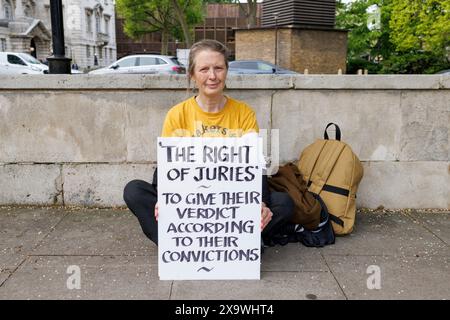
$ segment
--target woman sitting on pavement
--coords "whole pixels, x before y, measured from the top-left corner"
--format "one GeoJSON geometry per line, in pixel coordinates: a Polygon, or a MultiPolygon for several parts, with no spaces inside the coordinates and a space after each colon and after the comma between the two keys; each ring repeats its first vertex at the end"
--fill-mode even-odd
{"type": "MultiPolygon", "coordinates": [[[[190,50],[189,58],[188,85],[192,79],[198,90],[198,94],[172,107],[166,116],[162,130],[162,137],[186,136],[191,137],[241,137],[246,134],[253,133],[258,133],[259,129],[254,111],[245,103],[224,95],[224,91],[228,68],[228,55],[226,47],[218,41],[212,40],[204,40],[194,44],[190,50]]],[[[138,219],[144,233],[153,243],[158,244],[158,233],[157,222],[159,213],[157,199],[156,171],[151,184],[141,180],[134,180],[128,183],[124,190],[124,199],[128,207],[138,219]]],[[[270,192],[267,183],[267,177],[263,176],[261,216],[262,241],[267,241],[290,220],[293,213],[293,202],[287,193],[277,192],[270,192]]]]}

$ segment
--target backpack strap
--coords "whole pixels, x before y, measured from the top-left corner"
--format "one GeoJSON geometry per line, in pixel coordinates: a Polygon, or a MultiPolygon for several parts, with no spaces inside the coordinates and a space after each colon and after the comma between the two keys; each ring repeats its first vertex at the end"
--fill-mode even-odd
{"type": "Polygon", "coordinates": [[[344,226],[344,221],[336,216],[332,214],[329,213],[329,219],[335,223],[339,225],[343,228],[344,226]]]}
{"type": "Polygon", "coordinates": [[[324,138],[325,140],[329,140],[328,134],[327,133],[327,129],[332,125],[336,126],[335,127],[335,139],[339,141],[341,141],[341,133],[340,129],[338,125],[334,123],[328,123],[324,132],[324,138]]]}
{"type": "Polygon", "coordinates": [[[344,227],[344,221],[339,218],[336,216],[330,213],[329,212],[327,207],[325,203],[319,194],[315,194],[313,193],[314,198],[318,200],[321,205],[322,209],[321,214],[322,216],[322,212],[325,216],[320,218],[324,220],[319,224],[319,227],[321,227],[328,222],[328,219],[334,222],[342,227],[344,227]]]}

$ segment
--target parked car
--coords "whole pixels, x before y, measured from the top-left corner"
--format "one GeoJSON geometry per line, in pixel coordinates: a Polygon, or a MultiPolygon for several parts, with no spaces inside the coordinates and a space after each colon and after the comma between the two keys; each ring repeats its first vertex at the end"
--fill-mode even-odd
{"type": "Polygon", "coordinates": [[[438,72],[435,73],[437,74],[441,74],[450,75],[450,69],[445,69],[447,70],[442,70],[438,72]]]}
{"type": "MultiPolygon", "coordinates": [[[[49,70],[48,65],[44,64],[32,56],[26,53],[6,52],[0,52],[0,75],[3,74],[11,75],[20,74],[48,74],[49,70]]],[[[71,69],[71,74],[81,74],[84,73],[78,70],[71,69]]]]}
{"type": "Polygon", "coordinates": [[[42,74],[48,72],[48,66],[42,63],[31,55],[25,53],[5,52],[0,52],[0,74],[6,74],[10,75],[21,74],[42,74]]]}
{"type": "Polygon", "coordinates": [[[228,69],[229,74],[297,74],[297,72],[285,69],[271,63],[261,60],[237,60],[229,62],[229,71],[228,69]]]}
{"type": "Polygon", "coordinates": [[[141,55],[132,55],[124,57],[107,67],[94,70],[88,73],[91,74],[106,74],[123,73],[156,74],[181,74],[186,72],[186,69],[179,62],[176,57],[172,56],[156,55],[143,54],[141,55]]]}
{"type": "Polygon", "coordinates": [[[71,74],[84,74],[84,72],[77,69],[73,69],[72,67],[71,72],[71,74]]]}

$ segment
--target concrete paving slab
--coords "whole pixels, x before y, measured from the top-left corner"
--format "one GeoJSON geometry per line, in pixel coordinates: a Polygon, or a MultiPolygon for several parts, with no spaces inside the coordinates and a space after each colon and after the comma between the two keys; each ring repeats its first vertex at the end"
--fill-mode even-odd
{"type": "Polygon", "coordinates": [[[216,299],[223,300],[233,300],[237,299],[244,300],[269,300],[273,299],[292,300],[308,299],[308,297],[313,297],[317,299],[346,299],[331,273],[327,272],[261,272],[261,280],[221,281],[174,281],[172,291],[171,299],[202,300],[216,299]]]}
{"type": "Polygon", "coordinates": [[[318,249],[306,247],[300,243],[290,243],[284,246],[277,246],[265,248],[265,250],[262,256],[262,262],[261,269],[262,271],[285,272],[330,272],[318,249]]]}
{"type": "MultiPolygon", "coordinates": [[[[11,272],[25,260],[27,256],[24,254],[15,252],[16,248],[9,248],[1,251],[0,260],[0,272],[11,272]]],[[[0,275],[0,285],[1,283],[1,277],[0,275]]]]}
{"type": "Polygon", "coordinates": [[[7,269],[12,269],[19,265],[38,243],[43,240],[48,233],[60,222],[67,213],[57,208],[45,207],[47,208],[28,208],[6,207],[0,207],[0,270],[7,269]]]}
{"type": "Polygon", "coordinates": [[[418,221],[426,228],[434,234],[448,245],[450,245],[450,212],[417,212],[413,211],[415,212],[408,213],[408,216],[417,221],[418,221]]]}
{"type": "Polygon", "coordinates": [[[157,266],[150,263],[150,257],[119,257],[115,256],[91,257],[87,256],[43,257],[34,256],[28,259],[0,288],[0,299],[168,299],[170,294],[171,281],[159,281],[157,266]],[[68,289],[67,282],[73,286],[77,284],[75,279],[76,271],[67,268],[71,266],[78,266],[80,276],[79,281],[80,289],[68,289]]]}
{"type": "Polygon", "coordinates": [[[450,299],[450,258],[446,256],[404,257],[380,256],[345,256],[325,255],[325,258],[334,275],[349,299],[450,299]],[[379,266],[379,272],[372,267],[368,270],[369,266],[379,266]],[[378,274],[380,275],[379,283],[374,277],[378,274]]]}
{"type": "Polygon", "coordinates": [[[358,212],[356,218],[355,230],[349,235],[341,237],[337,237],[335,245],[325,247],[321,249],[324,254],[359,255],[395,255],[402,256],[445,255],[450,256],[450,248],[435,236],[429,232],[418,222],[411,221],[410,217],[400,213],[358,212]]]}
{"type": "Polygon", "coordinates": [[[4,281],[6,281],[11,274],[12,272],[12,270],[8,269],[4,269],[0,271],[0,286],[2,285],[4,281]]]}
{"type": "Polygon", "coordinates": [[[336,238],[336,244],[323,248],[308,248],[299,243],[266,248],[262,258],[260,281],[160,281],[158,276],[157,249],[143,234],[137,220],[128,210],[116,209],[44,208],[19,208],[5,207],[0,209],[0,299],[184,299],[188,300],[217,299],[229,300],[240,299],[405,299],[450,299],[450,252],[448,241],[450,212],[433,213],[424,211],[380,212],[358,211],[355,230],[350,236],[336,238]],[[73,274],[68,273],[68,266],[80,266],[81,278],[81,289],[68,290],[67,281],[73,274]],[[380,268],[381,289],[367,289],[367,279],[372,276],[367,268],[372,265],[380,268]]]}
{"type": "Polygon", "coordinates": [[[137,220],[132,213],[127,210],[97,209],[84,209],[80,211],[74,211],[69,214],[33,253],[36,255],[147,255],[157,255],[157,247],[149,240],[145,237],[137,220]]]}

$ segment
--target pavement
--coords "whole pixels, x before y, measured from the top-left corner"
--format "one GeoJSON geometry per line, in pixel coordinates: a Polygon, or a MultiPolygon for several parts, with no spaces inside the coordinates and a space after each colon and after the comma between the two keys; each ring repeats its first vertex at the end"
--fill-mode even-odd
{"type": "Polygon", "coordinates": [[[379,211],[362,210],[358,211],[354,233],[336,239],[336,244],[321,248],[308,248],[299,243],[266,248],[262,257],[261,280],[207,281],[160,281],[158,277],[157,249],[142,233],[137,221],[131,213],[124,209],[98,209],[47,207],[0,207],[0,299],[140,299],[181,300],[266,300],[279,299],[294,300],[351,299],[450,299],[450,212],[425,210],[379,211]],[[73,277],[77,271],[81,275],[78,283],[73,277]]]}

